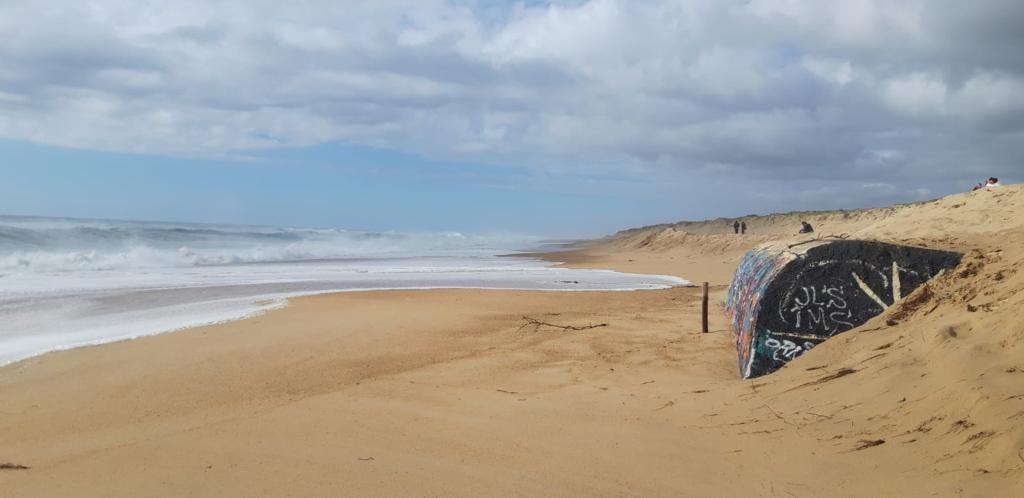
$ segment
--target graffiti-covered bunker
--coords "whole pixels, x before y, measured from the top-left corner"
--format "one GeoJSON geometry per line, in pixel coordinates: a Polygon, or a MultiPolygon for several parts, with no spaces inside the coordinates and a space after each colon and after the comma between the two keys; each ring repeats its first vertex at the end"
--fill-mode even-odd
{"type": "Polygon", "coordinates": [[[735,334],[741,376],[746,379],[768,374],[830,337],[851,329],[869,320],[936,275],[959,264],[961,257],[958,253],[860,240],[819,240],[796,245],[768,244],[756,248],[745,255],[736,271],[726,297],[725,306],[735,334]]]}

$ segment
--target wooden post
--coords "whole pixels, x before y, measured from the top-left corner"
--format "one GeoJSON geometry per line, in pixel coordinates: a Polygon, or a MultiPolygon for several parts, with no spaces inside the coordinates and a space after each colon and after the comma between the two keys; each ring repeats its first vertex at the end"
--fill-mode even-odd
{"type": "Polygon", "coordinates": [[[708,333],[708,282],[703,282],[702,309],[702,333],[708,333]]]}

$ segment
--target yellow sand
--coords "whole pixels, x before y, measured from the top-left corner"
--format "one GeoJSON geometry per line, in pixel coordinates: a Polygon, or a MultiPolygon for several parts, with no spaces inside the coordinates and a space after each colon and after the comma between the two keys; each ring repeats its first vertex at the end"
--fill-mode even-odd
{"type": "Polygon", "coordinates": [[[738,258],[757,242],[792,236],[803,215],[822,233],[839,233],[966,252],[964,263],[866,325],[823,344],[775,374],[752,381],[739,381],[731,334],[718,306],[713,306],[710,334],[699,334],[699,291],[693,288],[637,292],[575,293],[457,290],[350,293],[295,299],[288,308],[248,320],[96,347],[48,354],[0,369],[0,461],[31,466],[29,470],[0,470],[0,496],[669,496],[1021,496],[1024,492],[1024,279],[1024,193],[1019,186],[947,197],[932,203],[858,212],[747,218],[750,234],[736,237],[725,220],[630,231],[575,252],[553,256],[574,265],[677,275],[713,284],[713,303],[719,303],[738,258]],[[529,324],[523,316],[557,325],[597,326],[576,331],[529,324]]]}

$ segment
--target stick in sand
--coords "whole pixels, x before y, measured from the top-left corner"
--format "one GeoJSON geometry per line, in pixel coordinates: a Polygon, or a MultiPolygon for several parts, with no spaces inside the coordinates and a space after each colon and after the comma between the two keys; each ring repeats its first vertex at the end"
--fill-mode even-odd
{"type": "Polygon", "coordinates": [[[703,282],[702,309],[702,333],[707,333],[708,331],[708,282],[703,282]]]}

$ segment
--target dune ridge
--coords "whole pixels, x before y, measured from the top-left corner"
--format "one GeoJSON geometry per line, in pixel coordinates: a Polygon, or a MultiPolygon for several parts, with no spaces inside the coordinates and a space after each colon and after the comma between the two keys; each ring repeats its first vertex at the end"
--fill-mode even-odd
{"type": "MultiPolygon", "coordinates": [[[[749,382],[746,395],[737,387],[736,397],[753,412],[761,402],[768,415],[802,431],[813,429],[826,446],[847,447],[851,451],[866,451],[874,446],[889,445],[886,451],[875,450],[870,466],[907,466],[908,461],[917,462],[917,470],[943,476],[952,472],[965,481],[986,478],[993,483],[986,493],[966,486],[946,489],[974,496],[995,495],[1021,489],[1024,472],[1024,324],[1020,312],[1024,304],[1024,187],[1019,185],[953,195],[927,202],[848,212],[789,213],[747,218],[748,236],[733,235],[730,219],[679,223],[622,231],[576,253],[578,263],[625,267],[646,257],[664,260],[691,258],[692,251],[707,252],[731,259],[761,242],[806,240],[813,236],[792,233],[804,218],[818,229],[814,237],[837,235],[958,251],[966,255],[960,267],[929,282],[866,324],[833,339],[774,374],[749,382]]],[[[721,286],[728,282],[724,271],[707,270],[701,275],[721,286]]],[[[878,489],[885,494],[924,494],[921,489],[878,489]]],[[[736,416],[733,423],[749,423],[751,419],[736,416]]]]}

